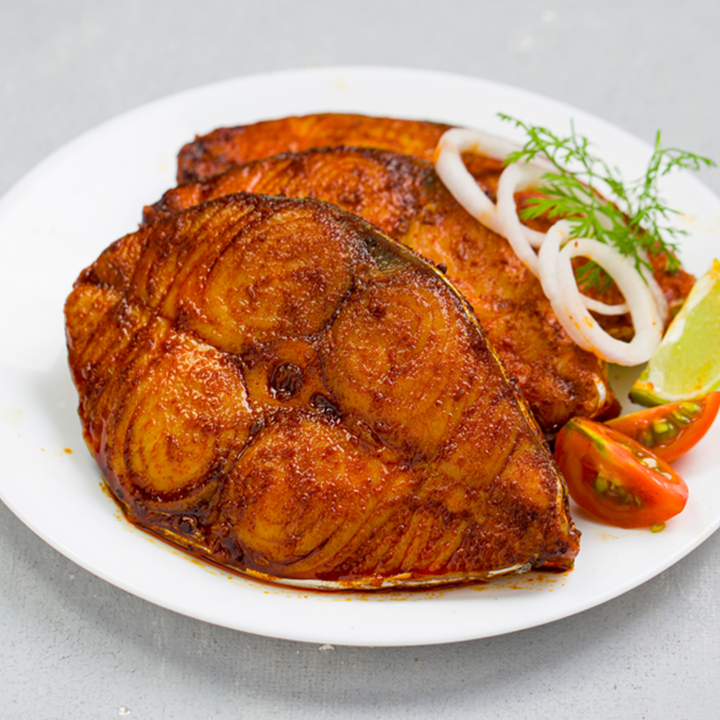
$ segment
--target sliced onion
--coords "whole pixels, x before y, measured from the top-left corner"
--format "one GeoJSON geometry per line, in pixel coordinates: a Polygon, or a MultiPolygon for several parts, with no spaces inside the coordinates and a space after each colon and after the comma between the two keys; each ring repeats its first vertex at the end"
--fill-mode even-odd
{"type": "Polygon", "coordinates": [[[534,274],[538,276],[537,256],[532,247],[540,247],[546,235],[523,226],[518,215],[514,196],[516,192],[538,184],[545,170],[535,165],[514,163],[505,168],[501,175],[498,183],[497,200],[497,217],[501,227],[500,234],[504,235],[517,255],[534,274]]]}
{"type": "MultiPolygon", "coordinates": [[[[651,271],[648,267],[642,265],[640,271],[648,286],[656,302],[663,324],[665,324],[669,316],[669,310],[667,300],[660,285],[651,271]]],[[[638,251],[642,259],[649,264],[649,258],[646,251],[641,248],[638,251]]]]}
{"type": "MultiPolygon", "coordinates": [[[[504,225],[498,218],[498,207],[485,195],[465,166],[462,157],[462,152],[472,152],[503,160],[511,153],[518,150],[520,146],[485,133],[459,128],[453,128],[442,135],[435,152],[435,169],[442,181],[454,197],[467,212],[484,225],[499,234],[505,235],[504,225]]],[[[540,160],[531,164],[525,164],[519,167],[531,168],[532,182],[522,183],[518,189],[523,189],[538,182],[543,173],[553,169],[549,162],[540,160]]],[[[535,247],[540,247],[544,234],[523,225],[517,220],[520,229],[514,234],[523,236],[526,242],[535,247]]],[[[527,260],[521,257],[535,273],[536,262],[533,254],[526,254],[527,260]]],[[[503,176],[510,167],[515,167],[515,163],[504,170],[503,176]]],[[[500,185],[498,191],[498,202],[500,195],[500,185]]],[[[517,215],[513,201],[513,209],[517,215]]],[[[524,244],[522,240],[517,241],[524,244]]]]}
{"type": "Polygon", "coordinates": [[[444,133],[438,144],[435,155],[435,169],[441,180],[460,205],[472,216],[484,225],[497,233],[503,232],[498,222],[495,204],[485,194],[465,166],[460,153],[467,151],[473,151],[493,157],[500,152],[500,160],[515,148],[505,147],[508,143],[484,134],[458,128],[454,128],[444,133]]]}
{"type": "Polygon", "coordinates": [[[444,133],[438,144],[438,149],[442,149],[443,145],[448,144],[455,148],[459,153],[470,152],[502,160],[513,152],[522,149],[520,145],[492,135],[478,131],[462,128],[452,128],[444,133]]]}
{"type": "Polygon", "coordinates": [[[596,376],[592,377],[598,393],[598,398],[596,406],[598,408],[603,408],[607,400],[607,387],[606,382],[603,378],[596,376]]]}
{"type": "Polygon", "coordinates": [[[667,301],[653,274],[645,266],[638,272],[631,261],[611,246],[589,238],[574,239],[561,248],[569,239],[571,227],[568,221],[559,221],[545,234],[522,225],[517,212],[515,193],[540,184],[543,175],[554,168],[546,158],[535,158],[532,163],[514,163],[505,168],[499,179],[496,205],[485,194],[464,165],[461,153],[469,151],[503,160],[520,146],[484,133],[458,128],[446,132],[439,141],[435,155],[436,170],[443,183],[462,207],[483,225],[504,236],[523,263],[538,277],[558,319],[575,342],[583,348],[608,361],[623,365],[636,365],[649,360],[660,341],[667,314],[667,301]],[[610,305],[584,295],[579,291],[572,265],[573,257],[584,257],[597,263],[610,275],[626,299],[624,303],[610,305]],[[589,311],[605,315],[631,314],[635,333],[631,342],[623,342],[612,337],[600,327],[589,311]]]}
{"type": "Polygon", "coordinates": [[[657,305],[650,289],[629,259],[610,246],[589,238],[574,239],[561,248],[563,244],[569,237],[571,226],[567,221],[560,221],[549,230],[538,257],[538,267],[543,288],[560,322],[575,342],[583,348],[594,353],[603,359],[622,365],[638,365],[650,359],[661,340],[663,325],[657,305]],[[634,325],[635,334],[631,342],[623,342],[612,337],[602,329],[586,308],[575,279],[572,263],[573,257],[585,257],[597,263],[611,276],[624,296],[634,325]]]}
{"type": "MultiPolygon", "coordinates": [[[[436,152],[436,171],[447,188],[466,211],[487,227],[508,239],[515,252],[534,274],[538,274],[537,257],[531,248],[539,248],[545,238],[545,233],[533,230],[522,224],[518,216],[514,196],[516,192],[538,184],[545,170],[553,169],[549,162],[540,160],[537,164],[512,164],[503,171],[499,181],[496,206],[482,191],[464,165],[461,153],[470,151],[502,159],[517,149],[516,145],[484,133],[454,127],[441,137],[436,152]]],[[[586,307],[595,312],[606,315],[620,315],[628,312],[627,304],[609,305],[582,295],[586,307]]]]}
{"type": "Polygon", "coordinates": [[[629,312],[629,308],[627,303],[622,303],[610,305],[584,295],[581,295],[582,300],[584,305],[587,309],[596,313],[608,316],[615,316],[625,314],[629,312]]]}
{"type": "MultiPolygon", "coordinates": [[[[497,196],[497,207],[498,217],[503,229],[502,233],[508,240],[516,253],[534,274],[538,276],[537,256],[531,248],[539,248],[545,240],[546,233],[532,230],[521,223],[514,198],[515,193],[539,184],[544,171],[539,165],[511,164],[503,172],[499,180],[497,196]]],[[[626,303],[610,305],[581,294],[582,301],[587,309],[603,315],[621,315],[629,311],[626,303]]]]}

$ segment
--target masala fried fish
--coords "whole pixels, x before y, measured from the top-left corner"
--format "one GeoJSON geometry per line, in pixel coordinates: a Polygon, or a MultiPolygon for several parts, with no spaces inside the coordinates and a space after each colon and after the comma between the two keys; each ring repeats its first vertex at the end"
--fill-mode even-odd
{"type": "Polygon", "coordinates": [[[230,193],[245,191],[294,197],[317,197],[371,221],[384,232],[446,268],[447,274],[473,307],[493,346],[515,378],[544,432],[553,433],[574,416],[597,417],[613,416],[619,407],[611,389],[602,363],[592,354],[579,348],[560,325],[537,279],[516,256],[507,241],[473,219],[448,193],[430,163],[408,155],[375,149],[342,147],[293,153],[233,166],[223,173],[169,190],[158,203],[145,209],[145,222],[230,193]]]}
{"type": "Polygon", "coordinates": [[[531,414],[510,382],[465,299],[429,262],[359,218],[326,203],[240,193],[158,219],[111,245],[77,280],[65,308],[70,367],[79,395],[84,437],[128,520],[203,558],[233,569],[280,581],[331,588],[418,585],[465,581],[530,567],[569,568],[579,548],[579,536],[569,516],[565,486],[531,414]]]}
{"type": "Polygon", "coordinates": [[[232,165],[289,151],[295,152],[315,148],[345,145],[359,147],[371,147],[392,150],[431,161],[437,141],[450,126],[439,123],[400,119],[380,118],[355,114],[322,113],[304,116],[294,116],[242,126],[219,128],[183,146],[178,155],[177,183],[191,182],[225,170],[232,165]]]}
{"type": "MultiPolygon", "coordinates": [[[[437,122],[368,116],[358,114],[321,113],[302,116],[293,116],[241,126],[219,128],[188,143],[178,153],[177,183],[192,182],[226,170],[233,165],[282,153],[337,146],[372,147],[394,151],[432,161],[438,140],[451,126],[437,122]]],[[[656,278],[662,289],[672,316],[681,306],[696,278],[683,271],[668,271],[667,255],[660,252],[651,254],[649,259],[656,278]]],[[[472,152],[463,153],[465,165],[483,191],[494,201],[499,178],[503,168],[502,161],[472,152]]],[[[633,332],[629,316],[597,317],[609,333],[621,340],[630,340],[633,332]]],[[[622,302],[622,298],[614,287],[596,297],[610,304],[622,302]]],[[[549,223],[538,218],[527,223],[542,232],[548,229],[549,223]]],[[[533,190],[515,194],[519,207],[532,195],[533,190]]]]}

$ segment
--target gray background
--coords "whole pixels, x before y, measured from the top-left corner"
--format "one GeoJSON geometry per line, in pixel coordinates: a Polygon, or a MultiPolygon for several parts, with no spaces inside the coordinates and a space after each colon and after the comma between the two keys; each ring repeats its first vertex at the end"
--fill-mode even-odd
{"type": "MultiPolygon", "coordinates": [[[[717,718],[720,714],[718,675],[720,668],[720,536],[714,536],[681,562],[641,587],[598,608],[546,626],[497,638],[436,647],[372,649],[315,646],[257,637],[204,624],[157,607],[113,587],[82,570],[42,542],[0,502],[0,718],[324,718],[429,717],[507,718],[717,718]]],[[[217,80],[271,70],[332,65],[371,64],[446,70],[504,82],[558,99],[602,117],[649,142],[660,127],[667,142],[720,160],[719,118],[720,6],[715,2],[605,2],[508,0],[504,2],[400,0],[333,1],[165,0],[0,0],[0,196],[49,153],[102,121],[159,97],[217,80]]],[[[720,194],[720,170],[703,172],[701,179],[720,194]]]]}

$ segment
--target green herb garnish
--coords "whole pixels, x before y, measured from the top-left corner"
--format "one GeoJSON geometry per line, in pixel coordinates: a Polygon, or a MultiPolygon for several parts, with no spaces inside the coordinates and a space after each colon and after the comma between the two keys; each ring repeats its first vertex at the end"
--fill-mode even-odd
{"type": "MultiPolygon", "coordinates": [[[[565,218],[571,225],[571,237],[589,237],[613,245],[624,255],[632,258],[638,271],[643,265],[651,269],[643,253],[655,254],[666,253],[668,271],[675,272],[680,268],[675,239],[688,233],[672,226],[669,220],[679,212],[668,207],[659,194],[658,181],[675,169],[699,170],[703,167],[715,167],[715,163],[708,158],[674,148],[662,148],[660,131],[656,133],[655,146],[644,176],[632,182],[624,182],[618,169],[612,168],[591,153],[588,139],[577,133],[571,121],[571,136],[562,139],[546,128],[529,124],[507,115],[500,114],[501,119],[511,122],[526,132],[528,139],[523,148],[509,155],[504,163],[530,161],[538,156],[548,159],[555,169],[543,175],[542,196],[528,198],[520,216],[523,220],[544,216],[551,220],[565,218]]],[[[604,288],[611,281],[595,263],[588,262],[577,273],[579,286],[604,288]]]]}

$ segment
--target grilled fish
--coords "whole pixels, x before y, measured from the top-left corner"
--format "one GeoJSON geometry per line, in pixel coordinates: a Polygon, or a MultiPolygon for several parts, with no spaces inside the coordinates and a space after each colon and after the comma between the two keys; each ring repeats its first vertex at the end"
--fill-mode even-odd
{"type": "Polygon", "coordinates": [[[494,347],[520,386],[543,431],[553,433],[574,416],[601,417],[616,415],[618,405],[609,385],[603,365],[595,356],[577,347],[558,322],[539,282],[514,254],[506,240],[475,221],[450,195],[428,162],[407,155],[375,149],[342,147],[287,154],[231,167],[223,173],[169,190],[157,204],[145,208],[145,222],[230,193],[245,191],[294,197],[315,197],[334,204],[375,224],[384,232],[445,267],[447,274],[473,307],[494,347]]]}
{"type": "Polygon", "coordinates": [[[78,392],[84,436],[116,500],[132,522],[206,560],[262,578],[329,589],[456,583],[532,567],[568,569],[579,549],[579,535],[569,516],[566,490],[539,429],[487,341],[475,315],[457,290],[430,263],[361,219],[326,203],[239,193],[160,218],[112,244],[77,280],[65,306],[69,363],[78,392]]]}

